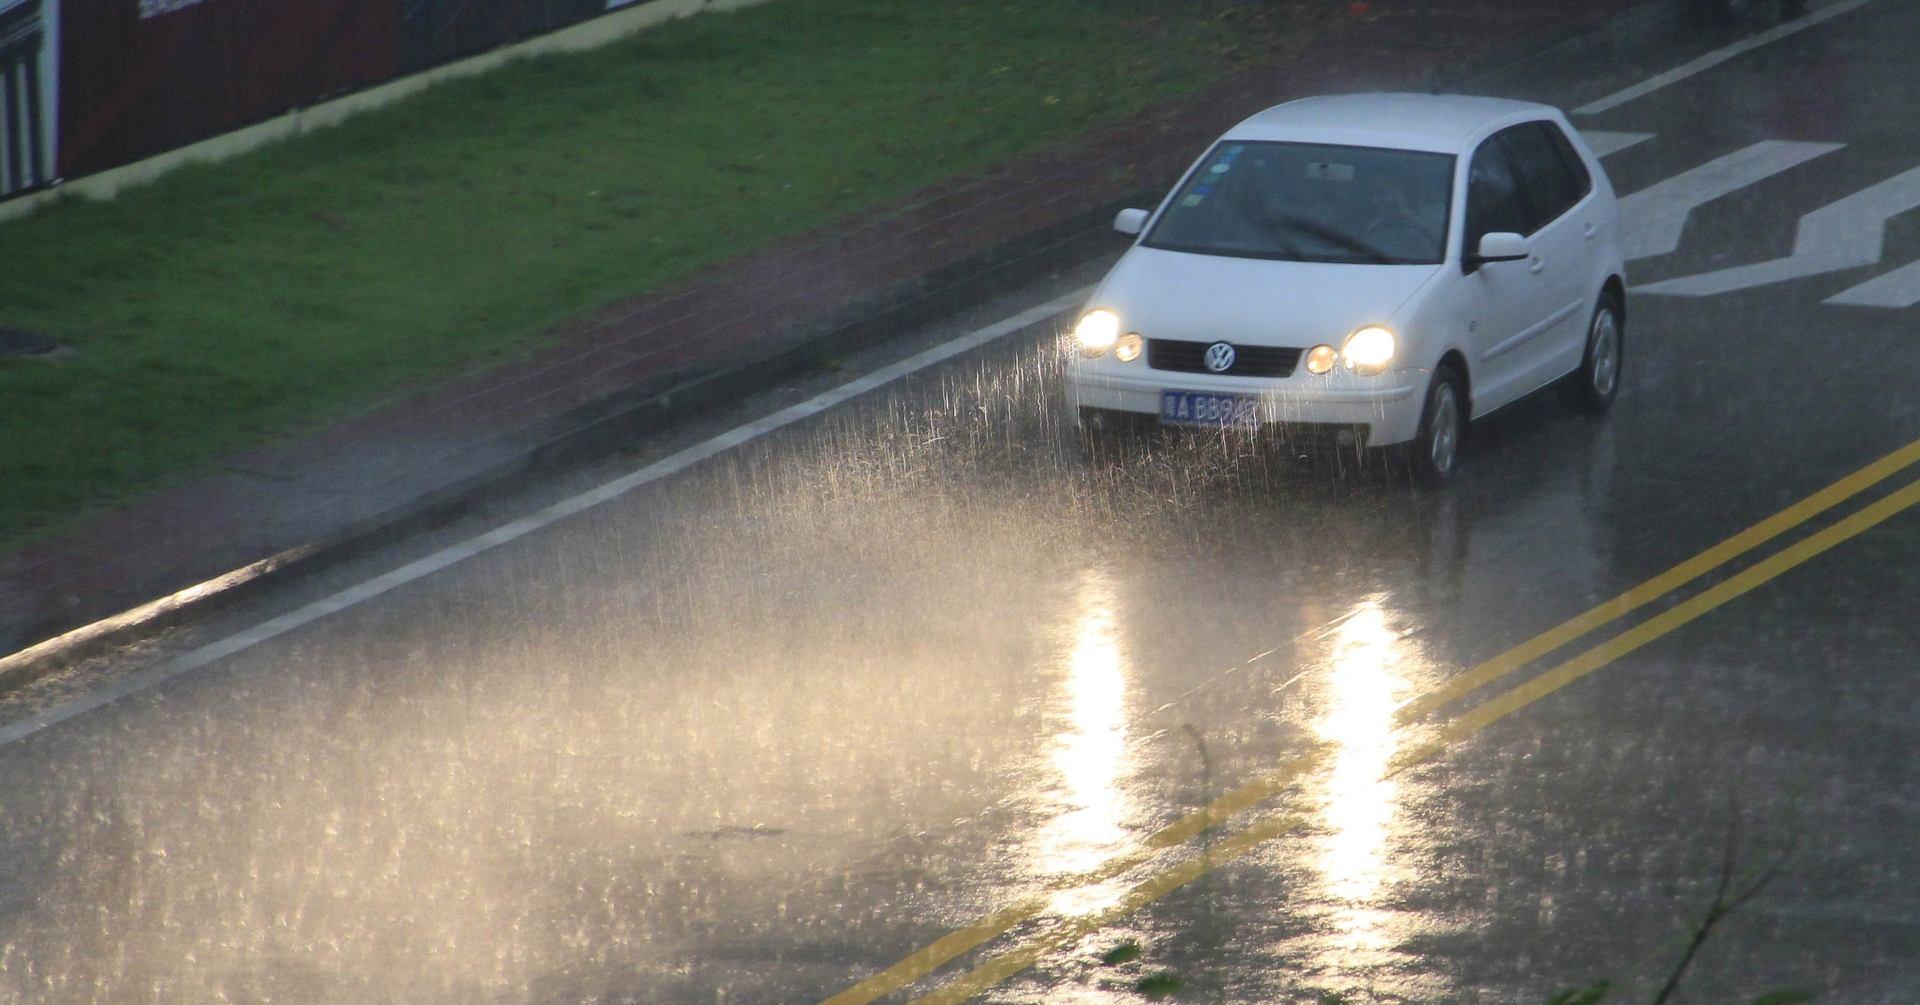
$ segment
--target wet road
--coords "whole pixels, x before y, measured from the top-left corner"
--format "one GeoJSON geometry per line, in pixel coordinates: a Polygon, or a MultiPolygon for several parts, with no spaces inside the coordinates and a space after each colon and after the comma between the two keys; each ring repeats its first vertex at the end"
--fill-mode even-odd
{"type": "MultiPolygon", "coordinates": [[[[1131,1002],[1140,979],[1164,971],[1190,1001],[1528,1001],[1606,978],[1646,1001],[1672,969],[1728,866],[1736,892],[1780,864],[1704,945],[1677,1001],[1732,1001],[1787,987],[1850,1003],[1911,1002],[1920,991],[1920,767],[1908,750],[1920,685],[1920,526],[1911,449],[1874,479],[1849,476],[1920,437],[1920,314],[1896,301],[1920,234],[1897,177],[1920,165],[1919,81],[1908,72],[1920,9],[1880,0],[1577,120],[1606,141],[1616,188],[1635,194],[1760,143],[1833,144],[1776,170],[1730,168],[1641,202],[1648,249],[1681,213],[1679,243],[1633,262],[1626,388],[1612,415],[1593,421],[1535,399],[1477,425],[1462,482],[1443,494],[1414,493],[1392,476],[1233,440],[1189,436],[1095,462],[1072,441],[1059,398],[1058,320],[1040,323],[228,656],[0,745],[0,1002],[849,1002],[969,993],[997,1002],[1131,1002]],[[1888,214],[1877,265],[1861,265],[1859,225],[1794,252],[1800,217],[1879,185],[1867,208],[1888,214]],[[1833,484],[1855,491],[1829,508],[1762,523],[1833,484]],[[1604,604],[1759,524],[1747,537],[1613,607],[1604,604]],[[1507,653],[1583,614],[1559,645],[1507,653]],[[1220,799],[1212,831],[1180,823],[1220,799]]],[[[642,458],[577,478],[53,681],[9,705],[15,724],[48,714],[636,466],[642,458]]],[[[1563,59],[1480,87],[1579,107],[1731,40],[1680,41],[1636,57],[1563,59]]],[[[983,314],[992,321],[1085,284],[1066,275],[983,314]]],[[[964,320],[920,337],[929,346],[974,326],[964,320]]]]}

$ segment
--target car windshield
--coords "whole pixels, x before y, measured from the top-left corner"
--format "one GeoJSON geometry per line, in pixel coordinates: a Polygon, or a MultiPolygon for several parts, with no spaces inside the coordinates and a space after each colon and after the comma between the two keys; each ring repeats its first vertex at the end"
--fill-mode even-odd
{"type": "Polygon", "coordinates": [[[1435,264],[1443,261],[1454,157],[1441,153],[1285,142],[1226,141],[1218,144],[1173,198],[1145,242],[1149,247],[1193,253],[1299,261],[1369,264],[1435,264]]]}

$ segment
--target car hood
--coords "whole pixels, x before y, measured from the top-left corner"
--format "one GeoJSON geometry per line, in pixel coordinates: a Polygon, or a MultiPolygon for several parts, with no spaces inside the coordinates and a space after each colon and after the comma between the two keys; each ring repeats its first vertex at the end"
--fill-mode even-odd
{"type": "Polygon", "coordinates": [[[1113,309],[1121,318],[1122,329],[1157,338],[1308,348],[1321,342],[1338,346],[1347,334],[1367,324],[1392,324],[1396,312],[1442,268],[1437,265],[1362,265],[1280,261],[1195,254],[1135,246],[1116,264],[1087,306],[1113,309]]]}

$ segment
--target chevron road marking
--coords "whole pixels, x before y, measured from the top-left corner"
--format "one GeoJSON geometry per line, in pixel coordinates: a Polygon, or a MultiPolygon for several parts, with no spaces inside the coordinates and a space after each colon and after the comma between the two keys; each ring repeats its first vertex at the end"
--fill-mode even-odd
{"type": "Polygon", "coordinates": [[[1814,158],[1841,148],[1843,144],[1768,140],[1748,146],[1620,199],[1622,252],[1627,261],[1671,253],[1678,248],[1686,222],[1694,209],[1814,158]]]}
{"type": "MultiPolygon", "coordinates": [[[[1669,254],[1678,250],[1687,222],[1695,209],[1823,155],[1844,148],[1845,144],[1767,140],[1743,148],[1620,198],[1622,256],[1629,261],[1669,254]]],[[[1920,262],[1915,262],[1826,299],[1827,304],[1900,309],[1920,305],[1920,262]]],[[[1839,202],[1828,208],[1839,213],[1819,227],[1846,227],[1862,246],[1856,256],[1871,248],[1878,262],[1883,231],[1867,212],[1874,200],[1844,209],[1839,202]]],[[[1598,157],[1604,158],[1655,138],[1651,133],[1580,129],[1581,136],[1598,157]]],[[[1691,282],[1736,272],[1731,270],[1634,287],[1637,292],[1706,295],[1689,289],[1691,282]]],[[[1752,277],[1745,280],[1753,285],[1781,280],[1752,277]]],[[[1825,271],[1868,263],[1850,260],[1825,271]]],[[[1897,206],[1897,193],[1878,200],[1897,206]]],[[[1778,263],[1762,263],[1778,269],[1778,263]]],[[[1892,209],[1888,216],[1905,210],[1892,209]]]]}
{"type": "Polygon", "coordinates": [[[1580,134],[1597,157],[1604,158],[1612,154],[1635,146],[1652,138],[1654,134],[1647,133],[1588,130],[1579,130],[1580,134]]]}
{"type": "Polygon", "coordinates": [[[1920,262],[1914,262],[1828,298],[1824,303],[1833,304],[1901,309],[1920,304],[1920,262]]]}
{"type": "MultiPolygon", "coordinates": [[[[1709,296],[1879,263],[1883,255],[1885,226],[1890,217],[1920,207],[1920,168],[1914,168],[1801,217],[1792,254],[1788,257],[1636,286],[1635,292],[1691,296],[1709,296]]],[[[1897,287],[1904,280],[1895,280],[1889,285],[1897,287]]]]}

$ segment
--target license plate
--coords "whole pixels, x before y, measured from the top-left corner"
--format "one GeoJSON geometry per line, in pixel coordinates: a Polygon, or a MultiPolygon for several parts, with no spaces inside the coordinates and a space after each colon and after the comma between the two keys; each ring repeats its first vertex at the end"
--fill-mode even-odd
{"type": "Polygon", "coordinates": [[[1167,390],[1162,393],[1160,418],[1162,422],[1168,424],[1219,426],[1255,426],[1258,421],[1258,398],[1250,395],[1220,394],[1167,390]]]}

